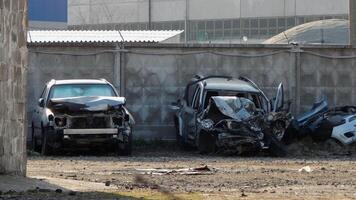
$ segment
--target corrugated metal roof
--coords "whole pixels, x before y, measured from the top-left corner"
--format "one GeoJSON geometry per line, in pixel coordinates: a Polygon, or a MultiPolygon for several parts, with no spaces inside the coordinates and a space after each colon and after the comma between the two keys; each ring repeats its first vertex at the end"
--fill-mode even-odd
{"type": "Polygon", "coordinates": [[[28,43],[111,43],[122,42],[124,38],[124,42],[161,42],[184,32],[180,30],[176,31],[123,31],[89,30],[32,30],[27,32],[27,39],[28,43]]]}

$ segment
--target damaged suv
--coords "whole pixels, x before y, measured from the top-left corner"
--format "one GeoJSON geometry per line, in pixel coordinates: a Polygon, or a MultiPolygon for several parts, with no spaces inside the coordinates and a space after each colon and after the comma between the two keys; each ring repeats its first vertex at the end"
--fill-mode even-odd
{"type": "Polygon", "coordinates": [[[201,153],[223,152],[227,152],[231,154],[241,154],[269,150],[270,153],[276,156],[282,156],[286,154],[285,147],[281,142],[292,118],[289,107],[284,108],[283,85],[279,85],[276,97],[273,101],[268,99],[264,92],[258,88],[256,84],[245,77],[235,78],[224,76],[211,76],[207,77],[195,76],[185,88],[184,97],[177,102],[172,104],[171,108],[176,111],[174,119],[178,144],[182,146],[196,146],[201,153]]]}
{"type": "Polygon", "coordinates": [[[107,81],[103,79],[99,80],[71,79],[73,80],[52,80],[46,84],[38,101],[38,104],[33,115],[32,122],[32,145],[34,150],[40,151],[44,156],[55,152],[66,144],[73,144],[97,145],[108,144],[113,145],[120,155],[127,155],[131,154],[132,137],[132,127],[134,120],[132,116],[124,106],[126,100],[124,97],[120,97],[114,87],[107,81]]]}

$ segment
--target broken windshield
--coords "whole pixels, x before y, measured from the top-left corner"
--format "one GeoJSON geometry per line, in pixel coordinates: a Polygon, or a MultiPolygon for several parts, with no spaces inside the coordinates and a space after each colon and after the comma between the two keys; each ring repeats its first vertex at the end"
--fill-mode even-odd
{"type": "Polygon", "coordinates": [[[243,121],[253,116],[254,111],[256,111],[256,107],[254,103],[250,100],[246,98],[240,97],[219,96],[214,96],[216,97],[212,97],[212,99],[215,103],[220,112],[225,115],[239,121],[243,121]]]}
{"type": "Polygon", "coordinates": [[[56,98],[80,97],[101,96],[111,97],[116,96],[111,86],[110,85],[102,84],[67,84],[63,85],[57,85],[53,86],[50,92],[50,94],[49,99],[56,98]]]}

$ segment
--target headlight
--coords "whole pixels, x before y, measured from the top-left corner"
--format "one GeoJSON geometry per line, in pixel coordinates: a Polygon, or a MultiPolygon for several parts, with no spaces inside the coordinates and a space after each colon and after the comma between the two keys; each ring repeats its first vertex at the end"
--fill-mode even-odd
{"type": "Polygon", "coordinates": [[[205,119],[201,121],[201,125],[203,129],[209,130],[213,129],[214,125],[214,122],[210,119],[205,119]]]}
{"type": "Polygon", "coordinates": [[[62,127],[66,126],[67,122],[66,118],[64,117],[57,117],[56,116],[55,121],[56,126],[61,127],[62,127]]]}
{"type": "Polygon", "coordinates": [[[271,113],[269,113],[267,117],[268,122],[269,121],[273,121],[274,119],[274,115],[271,113]]]}

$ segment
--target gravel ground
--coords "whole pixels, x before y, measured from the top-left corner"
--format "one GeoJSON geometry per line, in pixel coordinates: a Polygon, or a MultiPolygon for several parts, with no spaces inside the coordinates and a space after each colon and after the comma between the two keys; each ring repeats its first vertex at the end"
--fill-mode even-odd
{"type": "Polygon", "coordinates": [[[356,199],[356,156],[349,152],[334,151],[326,153],[329,147],[317,148],[318,152],[314,152],[310,155],[299,155],[309,148],[302,148],[297,144],[289,148],[296,153],[286,158],[256,157],[210,156],[202,156],[194,152],[184,152],[167,148],[151,150],[137,148],[131,157],[119,157],[107,155],[90,155],[82,156],[73,154],[51,157],[29,156],[27,176],[38,179],[57,186],[64,192],[46,191],[29,191],[22,193],[9,193],[0,195],[0,199],[121,199],[262,199],[356,199]],[[206,167],[197,174],[183,174],[178,169],[187,168],[206,167]],[[304,151],[296,151],[297,148],[304,151]],[[76,191],[73,195],[70,191],[76,191]]]}

